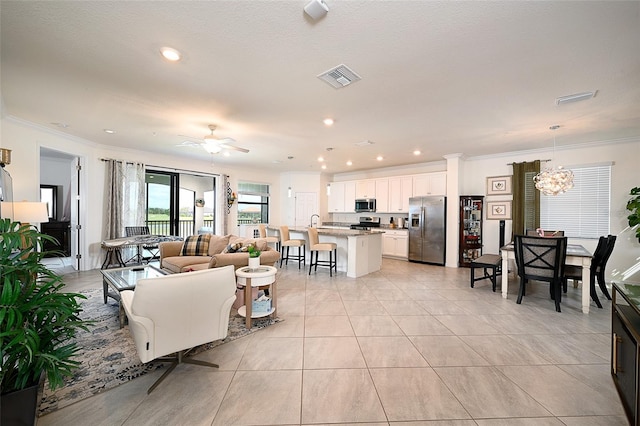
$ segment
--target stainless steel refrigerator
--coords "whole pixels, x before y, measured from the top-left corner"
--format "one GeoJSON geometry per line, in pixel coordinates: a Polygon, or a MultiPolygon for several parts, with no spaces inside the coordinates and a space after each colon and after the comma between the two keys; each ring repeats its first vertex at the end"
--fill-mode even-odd
{"type": "Polygon", "coordinates": [[[446,197],[440,196],[432,196],[428,197],[418,197],[410,198],[409,207],[409,260],[412,261],[429,263],[441,265],[445,265],[446,219],[446,197]]]}

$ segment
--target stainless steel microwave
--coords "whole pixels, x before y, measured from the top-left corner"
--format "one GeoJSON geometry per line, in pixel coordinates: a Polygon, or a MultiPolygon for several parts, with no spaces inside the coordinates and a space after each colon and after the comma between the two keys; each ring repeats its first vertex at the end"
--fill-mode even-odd
{"type": "Polygon", "coordinates": [[[355,202],[355,212],[375,212],[376,210],[376,200],[374,199],[356,199],[355,202]]]}

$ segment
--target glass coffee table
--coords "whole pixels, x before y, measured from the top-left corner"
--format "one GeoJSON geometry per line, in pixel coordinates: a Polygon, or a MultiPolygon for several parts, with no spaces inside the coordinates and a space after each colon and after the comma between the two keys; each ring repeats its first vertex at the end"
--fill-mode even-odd
{"type": "Polygon", "coordinates": [[[103,269],[100,271],[103,276],[103,293],[104,303],[107,304],[107,298],[110,297],[118,301],[119,307],[119,316],[120,328],[124,327],[125,313],[121,301],[120,292],[126,290],[131,290],[135,289],[136,284],[139,279],[150,278],[155,278],[167,274],[159,269],[151,265],[136,266],[108,269],[103,269]]]}

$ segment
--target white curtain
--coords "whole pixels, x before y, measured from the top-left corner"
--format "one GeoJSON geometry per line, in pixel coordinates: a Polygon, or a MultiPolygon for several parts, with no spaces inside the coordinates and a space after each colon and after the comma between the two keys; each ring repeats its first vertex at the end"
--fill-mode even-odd
{"type": "Polygon", "coordinates": [[[144,164],[138,163],[131,163],[115,160],[106,160],[106,186],[105,191],[106,199],[104,217],[104,239],[108,240],[125,236],[125,226],[141,226],[145,224],[145,203],[146,199],[145,168],[144,164]]]}

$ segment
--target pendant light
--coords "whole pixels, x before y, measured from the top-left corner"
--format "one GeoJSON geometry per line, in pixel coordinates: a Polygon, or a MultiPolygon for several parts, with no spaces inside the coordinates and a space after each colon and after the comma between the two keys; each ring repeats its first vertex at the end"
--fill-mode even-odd
{"type": "MultiPolygon", "coordinates": [[[[561,166],[556,167],[558,168],[548,167],[544,169],[533,178],[536,188],[545,195],[552,195],[554,196],[566,192],[574,186],[573,181],[574,176],[572,171],[565,169],[561,166]]],[[[555,153],[556,139],[554,133],[553,155],[552,160],[555,158],[555,153]]],[[[554,125],[549,128],[554,131],[561,127],[558,125],[554,125]]]]}

